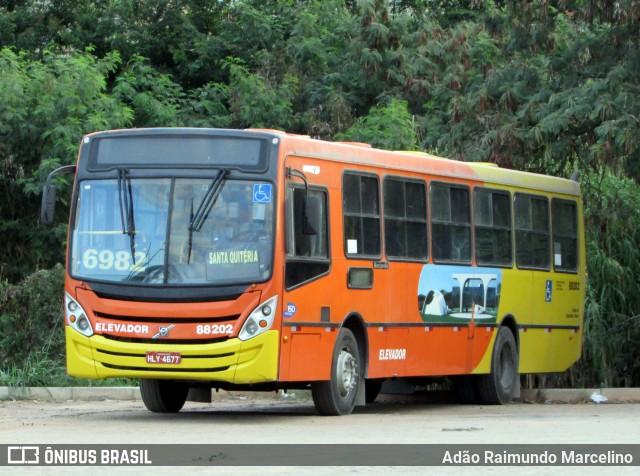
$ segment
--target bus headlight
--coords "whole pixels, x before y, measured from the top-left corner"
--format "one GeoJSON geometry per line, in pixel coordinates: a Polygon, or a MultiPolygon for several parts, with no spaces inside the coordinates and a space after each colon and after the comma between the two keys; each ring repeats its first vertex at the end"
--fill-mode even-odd
{"type": "Polygon", "coordinates": [[[90,322],[85,311],[83,309],[68,293],[65,293],[65,315],[67,324],[75,330],[83,335],[90,337],[94,333],[90,322]]]}
{"type": "Polygon", "coordinates": [[[277,295],[272,297],[260,305],[250,314],[239,332],[238,337],[240,340],[245,341],[258,335],[268,330],[273,323],[275,315],[278,299],[277,295]]]}

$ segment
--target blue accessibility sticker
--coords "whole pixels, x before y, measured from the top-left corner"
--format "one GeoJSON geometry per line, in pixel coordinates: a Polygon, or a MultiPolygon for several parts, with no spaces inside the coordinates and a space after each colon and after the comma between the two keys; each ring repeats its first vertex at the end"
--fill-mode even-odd
{"type": "Polygon", "coordinates": [[[546,283],[545,302],[551,302],[552,300],[552,289],[553,281],[551,280],[547,280],[546,283]]]}
{"type": "Polygon", "coordinates": [[[253,184],[253,203],[262,203],[264,204],[272,202],[272,184],[253,184]]]}

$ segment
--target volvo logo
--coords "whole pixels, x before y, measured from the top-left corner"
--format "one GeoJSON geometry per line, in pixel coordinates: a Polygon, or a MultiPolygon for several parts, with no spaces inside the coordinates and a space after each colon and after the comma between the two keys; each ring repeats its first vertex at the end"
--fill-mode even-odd
{"type": "Polygon", "coordinates": [[[155,336],[151,337],[154,339],[157,339],[161,337],[167,337],[171,329],[175,327],[175,325],[172,325],[168,326],[160,326],[158,332],[155,336]]]}

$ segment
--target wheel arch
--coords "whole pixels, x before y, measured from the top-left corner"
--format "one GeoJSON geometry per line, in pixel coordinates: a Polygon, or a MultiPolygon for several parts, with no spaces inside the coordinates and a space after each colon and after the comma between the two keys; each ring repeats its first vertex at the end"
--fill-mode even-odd
{"type": "Polygon", "coordinates": [[[513,335],[516,343],[516,347],[519,353],[520,350],[520,339],[517,322],[515,316],[511,314],[505,315],[499,325],[509,328],[513,335]]]}
{"type": "Polygon", "coordinates": [[[342,323],[341,328],[348,328],[354,335],[356,339],[364,368],[363,376],[368,376],[369,354],[369,345],[365,322],[361,314],[357,312],[352,312],[346,316],[342,323]]]}
{"type": "Polygon", "coordinates": [[[497,328],[491,354],[490,373],[478,375],[476,382],[479,401],[484,404],[496,405],[509,403],[515,397],[519,396],[519,348],[518,329],[515,317],[507,314],[502,320],[497,328]]]}

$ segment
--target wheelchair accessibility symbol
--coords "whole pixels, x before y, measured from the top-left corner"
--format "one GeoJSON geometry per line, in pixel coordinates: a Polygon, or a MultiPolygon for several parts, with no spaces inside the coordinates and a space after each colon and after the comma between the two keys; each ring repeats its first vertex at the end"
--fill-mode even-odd
{"type": "Polygon", "coordinates": [[[254,184],[253,189],[253,203],[271,203],[272,199],[272,184],[254,184]]]}
{"type": "Polygon", "coordinates": [[[551,280],[547,280],[546,283],[545,302],[551,302],[552,300],[552,285],[553,281],[551,280]]]}

